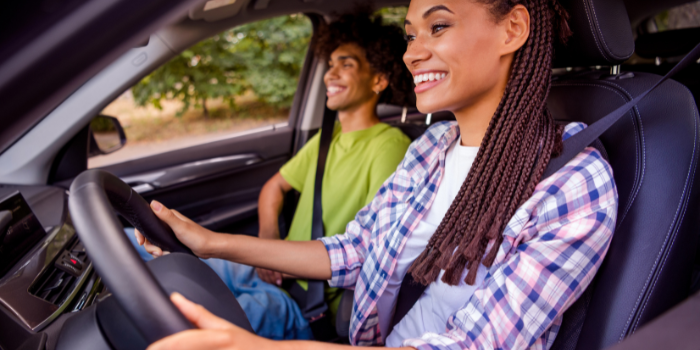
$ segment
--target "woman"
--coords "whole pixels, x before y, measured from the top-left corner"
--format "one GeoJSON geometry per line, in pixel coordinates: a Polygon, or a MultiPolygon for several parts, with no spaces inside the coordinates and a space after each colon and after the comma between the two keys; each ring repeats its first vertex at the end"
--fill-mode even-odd
{"type": "MultiPolygon", "coordinates": [[[[202,228],[154,202],[156,215],[172,226],[178,238],[201,257],[213,256],[314,279],[329,279],[331,286],[355,288],[355,302],[350,331],[351,344],[401,346],[408,348],[471,348],[547,349],[554,341],[565,310],[578,298],[591,281],[609,247],[617,211],[617,194],[610,167],[596,150],[589,147],[552,176],[540,179],[551,157],[561,148],[561,140],[584,128],[580,123],[558,128],[544,107],[550,83],[553,40],[568,35],[565,12],[553,0],[412,0],[406,19],[408,45],[404,61],[415,78],[418,109],[425,113],[448,109],[454,113],[458,122],[436,124],[410,146],[407,155],[370,204],[347,226],[346,233],[314,242],[271,242],[249,237],[217,234],[202,228]],[[409,313],[391,330],[390,325],[398,289],[406,272],[428,287],[409,313]]],[[[219,319],[176,294],[171,299],[199,329],[173,335],[153,344],[150,349],[331,348],[339,345],[304,342],[276,343],[257,337],[219,319]]]]}

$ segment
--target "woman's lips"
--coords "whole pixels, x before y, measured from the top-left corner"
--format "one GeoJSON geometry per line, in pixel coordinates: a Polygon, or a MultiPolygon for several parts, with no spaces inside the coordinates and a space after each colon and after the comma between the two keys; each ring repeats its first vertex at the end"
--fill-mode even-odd
{"type": "Polygon", "coordinates": [[[343,86],[332,85],[327,87],[327,91],[326,95],[329,97],[337,95],[345,91],[347,88],[343,86]]]}
{"type": "Polygon", "coordinates": [[[425,71],[414,75],[414,82],[416,85],[415,90],[414,88],[415,93],[420,93],[432,88],[440,83],[444,80],[448,73],[441,71],[425,71]]]}

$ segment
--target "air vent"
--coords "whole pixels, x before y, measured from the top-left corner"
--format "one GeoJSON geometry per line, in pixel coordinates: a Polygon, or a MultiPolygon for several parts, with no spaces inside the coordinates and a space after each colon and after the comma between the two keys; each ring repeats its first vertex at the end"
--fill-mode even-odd
{"type": "Polygon", "coordinates": [[[40,284],[34,293],[34,295],[55,305],[61,305],[72,290],[77,280],[77,278],[52,266],[45,272],[48,272],[48,277],[44,279],[44,282],[40,284]]]}
{"type": "Polygon", "coordinates": [[[75,288],[78,281],[78,275],[60,266],[58,266],[56,259],[62,259],[66,256],[72,256],[87,264],[87,255],[84,248],[77,238],[67,244],[67,248],[60,252],[52,262],[47,267],[36,281],[29,289],[30,293],[46,301],[58,306],[62,304],[75,288]]]}

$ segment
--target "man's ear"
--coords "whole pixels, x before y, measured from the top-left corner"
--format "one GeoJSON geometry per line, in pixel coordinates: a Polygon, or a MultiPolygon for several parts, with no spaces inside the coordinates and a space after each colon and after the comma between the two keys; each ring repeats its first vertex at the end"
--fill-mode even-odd
{"type": "Polygon", "coordinates": [[[530,16],[528,10],[522,5],[516,5],[504,18],[501,23],[504,29],[504,35],[503,50],[502,54],[509,54],[514,52],[524,45],[528,38],[530,33],[530,16]]]}
{"type": "Polygon", "coordinates": [[[386,89],[388,87],[389,83],[386,74],[382,73],[378,73],[374,76],[372,89],[376,94],[380,93],[386,89]]]}

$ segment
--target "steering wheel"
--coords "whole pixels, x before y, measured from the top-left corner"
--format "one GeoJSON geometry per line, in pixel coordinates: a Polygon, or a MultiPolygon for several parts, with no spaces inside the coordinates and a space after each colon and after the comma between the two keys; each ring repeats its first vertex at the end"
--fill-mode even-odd
{"type": "Polygon", "coordinates": [[[194,328],[191,324],[171,302],[168,296],[138,254],[125,234],[115,211],[122,215],[152,242],[165,250],[192,254],[191,250],[178,241],[171,229],[155,216],[147,202],[129,186],[112,174],[99,170],[87,170],[79,175],[70,186],[69,205],[72,220],[78,235],[90,256],[96,270],[123,310],[146,339],[150,343],[172,334],[194,328]]]}

